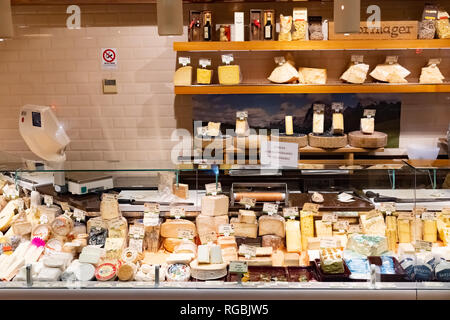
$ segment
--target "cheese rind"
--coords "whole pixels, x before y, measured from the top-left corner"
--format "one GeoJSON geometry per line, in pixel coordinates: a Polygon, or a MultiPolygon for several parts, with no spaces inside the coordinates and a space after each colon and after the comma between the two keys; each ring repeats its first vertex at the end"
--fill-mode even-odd
{"type": "Polygon", "coordinates": [[[282,217],[278,215],[264,215],[259,218],[259,234],[260,236],[265,235],[276,235],[282,238],[286,237],[285,236],[285,219],[282,217]]]}
{"type": "Polygon", "coordinates": [[[185,66],[178,69],[177,69],[174,75],[173,81],[175,86],[190,86],[192,83],[192,66],[185,66]]]}
{"type": "Polygon", "coordinates": [[[254,211],[252,210],[241,210],[243,209],[239,210],[239,216],[238,214],[239,222],[242,223],[249,223],[253,224],[256,223],[256,215],[254,211]]]}
{"type": "Polygon", "coordinates": [[[280,237],[275,235],[265,235],[263,236],[262,237],[262,247],[272,247],[273,251],[283,248],[283,238],[280,237]]]}
{"type": "Polygon", "coordinates": [[[207,265],[199,264],[197,260],[193,260],[190,264],[191,274],[192,277],[199,280],[209,280],[218,279],[227,276],[227,263],[211,264],[207,265]]]}
{"type": "Polygon", "coordinates": [[[197,234],[195,224],[192,222],[188,220],[182,219],[167,219],[161,226],[161,236],[167,238],[178,238],[179,236],[179,231],[182,230],[188,230],[193,232],[194,236],[197,234]]]}
{"type": "Polygon", "coordinates": [[[196,223],[197,231],[199,235],[201,243],[203,244],[207,243],[209,239],[208,236],[214,232],[217,236],[219,233],[219,225],[229,224],[229,219],[228,215],[216,216],[208,216],[201,214],[199,214],[196,219],[196,223]]]}

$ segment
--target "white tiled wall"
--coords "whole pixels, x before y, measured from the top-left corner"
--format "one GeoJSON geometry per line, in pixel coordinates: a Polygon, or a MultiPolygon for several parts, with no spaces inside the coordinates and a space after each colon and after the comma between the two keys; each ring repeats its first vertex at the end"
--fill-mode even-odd
{"type": "Polygon", "coordinates": [[[170,134],[176,126],[172,79],[175,66],[176,55],[172,48],[173,41],[185,41],[186,37],[158,37],[156,24],[156,5],[121,6],[81,6],[82,29],[76,30],[66,29],[66,6],[14,6],[13,13],[16,34],[13,40],[0,43],[0,150],[14,153],[25,158],[33,157],[20,136],[18,129],[19,110],[22,105],[29,104],[53,105],[72,141],[67,151],[68,163],[73,169],[116,168],[164,168],[170,166],[170,151],[173,144],[170,140],[170,134]],[[101,70],[101,49],[106,47],[118,48],[118,69],[114,71],[101,70]],[[117,79],[118,95],[103,95],[101,83],[104,78],[117,79]]]}

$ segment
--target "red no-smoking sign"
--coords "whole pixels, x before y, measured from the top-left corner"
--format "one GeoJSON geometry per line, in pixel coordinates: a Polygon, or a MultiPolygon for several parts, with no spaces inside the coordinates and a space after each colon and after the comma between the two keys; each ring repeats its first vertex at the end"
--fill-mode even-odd
{"type": "Polygon", "coordinates": [[[102,61],[102,65],[104,68],[108,68],[111,69],[111,68],[115,69],[117,66],[117,49],[113,48],[103,48],[102,51],[102,58],[101,56],[102,61]]]}

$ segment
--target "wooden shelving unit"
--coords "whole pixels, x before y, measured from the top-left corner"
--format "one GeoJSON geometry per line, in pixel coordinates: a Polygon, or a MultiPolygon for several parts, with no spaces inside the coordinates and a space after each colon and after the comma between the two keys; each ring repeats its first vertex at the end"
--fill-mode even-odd
{"type": "Polygon", "coordinates": [[[264,85],[234,85],[230,86],[216,85],[175,86],[174,90],[175,94],[187,95],[212,94],[291,94],[314,93],[443,93],[450,92],[450,83],[445,84],[428,85],[424,84],[370,84],[354,85],[350,84],[316,85],[302,85],[298,84],[290,85],[274,85],[270,84],[264,85]]]}
{"type": "Polygon", "coordinates": [[[200,52],[205,51],[289,51],[322,50],[366,50],[419,49],[450,49],[450,41],[447,39],[434,39],[432,40],[336,40],[314,41],[290,41],[286,42],[278,41],[255,41],[233,42],[174,42],[173,47],[175,51],[196,51],[200,52]]]}

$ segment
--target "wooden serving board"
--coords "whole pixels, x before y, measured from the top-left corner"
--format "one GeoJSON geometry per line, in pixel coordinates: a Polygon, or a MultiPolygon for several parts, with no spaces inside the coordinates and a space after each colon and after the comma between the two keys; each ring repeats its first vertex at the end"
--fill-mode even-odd
{"type": "MultiPolygon", "coordinates": [[[[320,204],[320,211],[369,211],[375,208],[372,203],[356,198],[355,197],[355,201],[347,203],[339,202],[337,199],[337,195],[340,193],[322,193],[324,198],[324,202],[320,204]]],[[[312,202],[311,198],[312,194],[308,193],[304,193],[300,194],[294,193],[289,195],[289,206],[296,206],[302,208],[305,203],[312,202]]]]}
{"type": "Polygon", "coordinates": [[[372,134],[365,134],[360,131],[352,131],[348,135],[349,144],[354,147],[369,148],[378,148],[386,146],[387,142],[388,135],[385,133],[376,131],[372,134]]]}
{"type": "Polygon", "coordinates": [[[309,146],[314,147],[329,149],[333,149],[345,147],[347,144],[347,135],[339,136],[317,136],[310,133],[308,136],[309,142],[309,146]]]}
{"type": "Polygon", "coordinates": [[[381,21],[381,27],[379,28],[369,29],[365,20],[360,23],[360,33],[344,35],[345,34],[336,34],[334,31],[334,22],[329,22],[329,40],[416,40],[418,32],[418,21],[381,21]]]}

